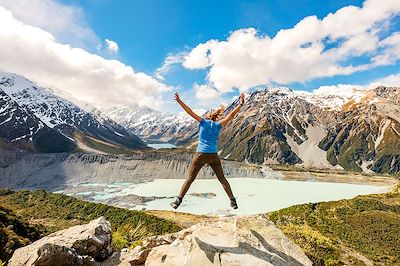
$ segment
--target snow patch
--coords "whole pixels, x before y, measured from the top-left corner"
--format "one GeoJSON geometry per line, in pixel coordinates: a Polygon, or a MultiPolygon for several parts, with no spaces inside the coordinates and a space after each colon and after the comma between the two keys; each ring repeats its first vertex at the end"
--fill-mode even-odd
{"type": "Polygon", "coordinates": [[[369,167],[373,164],[373,160],[369,160],[371,161],[362,161],[362,163],[363,164],[359,165],[365,174],[366,173],[371,174],[375,172],[369,169],[369,167]]]}
{"type": "Polygon", "coordinates": [[[125,136],[117,132],[113,131],[113,133],[121,137],[125,137],[125,136]]]}
{"type": "Polygon", "coordinates": [[[392,122],[388,119],[386,119],[383,125],[379,130],[379,135],[375,141],[374,142],[375,146],[375,150],[377,149],[384,136],[384,134],[386,130],[391,123],[392,122]]]}
{"type": "Polygon", "coordinates": [[[287,139],[287,143],[291,148],[294,153],[303,161],[302,165],[306,167],[325,168],[334,168],[327,159],[326,151],[319,148],[318,145],[320,142],[326,135],[325,131],[322,127],[316,126],[309,126],[306,130],[306,134],[308,138],[300,145],[295,142],[292,137],[285,133],[284,134],[287,139]]]}

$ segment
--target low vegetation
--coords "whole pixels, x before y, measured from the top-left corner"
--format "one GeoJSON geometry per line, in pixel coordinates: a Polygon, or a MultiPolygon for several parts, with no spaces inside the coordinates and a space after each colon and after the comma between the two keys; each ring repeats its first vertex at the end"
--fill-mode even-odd
{"type": "Polygon", "coordinates": [[[141,211],[129,210],[101,204],[87,202],[71,197],[65,195],[52,193],[42,190],[30,191],[24,190],[15,192],[8,190],[0,189],[0,224],[0,260],[7,261],[14,250],[50,233],[75,225],[86,223],[103,215],[111,223],[113,231],[113,244],[117,249],[134,246],[142,239],[149,236],[165,234],[179,231],[182,228],[175,223],[152,215],[147,214],[141,211]]]}
{"type": "Polygon", "coordinates": [[[298,205],[267,214],[268,218],[275,222],[277,226],[305,251],[315,265],[364,265],[369,262],[374,265],[400,265],[400,187],[396,188],[393,193],[359,196],[354,199],[298,205]]]}
{"type": "Polygon", "coordinates": [[[15,249],[26,245],[38,239],[43,235],[45,231],[44,227],[37,225],[31,225],[27,223],[17,216],[10,210],[0,206],[0,265],[3,265],[1,261],[7,261],[11,256],[15,249]]]}

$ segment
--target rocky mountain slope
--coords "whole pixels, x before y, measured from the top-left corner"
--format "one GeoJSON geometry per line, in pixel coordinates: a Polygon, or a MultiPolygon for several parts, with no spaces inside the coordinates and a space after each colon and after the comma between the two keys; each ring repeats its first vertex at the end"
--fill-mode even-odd
{"type": "MultiPolygon", "coordinates": [[[[194,138],[189,129],[194,123],[193,119],[184,112],[173,114],[162,112],[143,106],[142,107],[136,106],[128,107],[122,106],[120,107],[116,107],[104,110],[105,114],[118,123],[131,130],[132,132],[148,142],[167,142],[179,145],[182,141],[182,139],[189,139],[194,138]]],[[[195,112],[201,115],[206,111],[201,109],[196,109],[195,112]]]]}
{"type": "MultiPolygon", "coordinates": [[[[256,163],[300,165],[309,168],[336,168],[357,171],[396,174],[400,173],[400,121],[399,88],[387,87],[380,87],[370,90],[359,90],[351,96],[304,93],[298,93],[287,88],[269,88],[261,91],[257,91],[247,96],[247,102],[235,119],[222,129],[219,144],[220,156],[226,159],[256,163]]],[[[194,138],[182,138],[180,142],[187,143],[188,148],[194,147],[197,127],[193,125],[188,129],[194,138]]],[[[238,102],[234,102],[227,108],[226,114],[235,107],[238,102]]],[[[188,136],[189,132],[182,134],[188,136]]]]}
{"type": "Polygon", "coordinates": [[[76,147],[74,142],[60,133],[59,131],[50,128],[31,112],[28,110],[22,108],[3,91],[0,88],[0,139],[2,139],[3,145],[10,146],[12,144],[16,147],[30,150],[34,150],[42,152],[66,152],[74,150],[76,147]]]}
{"type": "Polygon", "coordinates": [[[400,92],[400,88],[393,88],[379,87],[371,91],[367,91],[360,101],[350,100],[344,104],[341,111],[334,114],[337,122],[329,126],[327,136],[318,144],[321,148],[327,151],[327,157],[330,162],[335,165],[337,164],[348,170],[370,172],[389,173],[391,174],[400,173],[400,107],[399,102],[400,92]]]}
{"type": "MultiPolygon", "coordinates": [[[[147,146],[136,136],[107,117],[94,110],[87,111],[81,108],[69,101],[56,95],[49,89],[43,88],[28,80],[20,76],[13,74],[0,72],[0,92],[2,96],[2,105],[1,110],[6,108],[10,109],[2,113],[13,115],[12,109],[18,108],[18,112],[24,112],[29,114],[29,118],[27,114],[22,116],[18,113],[14,114],[15,119],[30,119],[23,126],[34,130],[29,134],[22,134],[14,138],[25,138],[31,141],[35,138],[31,136],[38,134],[38,128],[54,129],[72,141],[81,149],[91,151],[105,147],[127,149],[147,149],[147,146]],[[29,123],[37,124],[32,127],[29,123]]],[[[0,132],[11,130],[1,124],[0,132]]],[[[14,134],[18,134],[18,130],[12,130],[14,134]]]]}

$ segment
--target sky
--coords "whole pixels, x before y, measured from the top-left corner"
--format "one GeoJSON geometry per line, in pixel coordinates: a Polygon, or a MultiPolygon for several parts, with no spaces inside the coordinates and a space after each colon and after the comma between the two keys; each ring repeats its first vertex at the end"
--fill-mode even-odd
{"type": "Polygon", "coordinates": [[[400,0],[332,1],[302,0],[256,0],[252,1],[230,0],[169,0],[124,1],[108,0],[0,0],[0,69],[23,75],[43,85],[60,89],[80,100],[101,108],[123,105],[132,106],[142,105],[169,112],[177,112],[181,110],[173,101],[174,91],[179,92],[183,100],[193,108],[208,109],[230,101],[241,92],[249,92],[269,86],[286,86],[294,90],[311,91],[328,90],[332,93],[355,86],[367,87],[378,84],[400,86],[400,0]]]}

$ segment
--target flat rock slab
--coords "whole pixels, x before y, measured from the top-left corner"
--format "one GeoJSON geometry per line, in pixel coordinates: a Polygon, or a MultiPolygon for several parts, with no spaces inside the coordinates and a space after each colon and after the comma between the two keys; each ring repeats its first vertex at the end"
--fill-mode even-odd
{"type": "Polygon", "coordinates": [[[301,248],[288,239],[272,222],[260,216],[250,216],[248,217],[237,217],[223,218],[213,221],[202,222],[177,233],[177,237],[171,244],[163,245],[153,248],[147,258],[145,265],[148,266],[173,265],[186,266],[227,265],[231,266],[238,265],[249,265],[253,266],[270,265],[289,266],[312,265],[311,261],[304,253],[301,248]]]}

